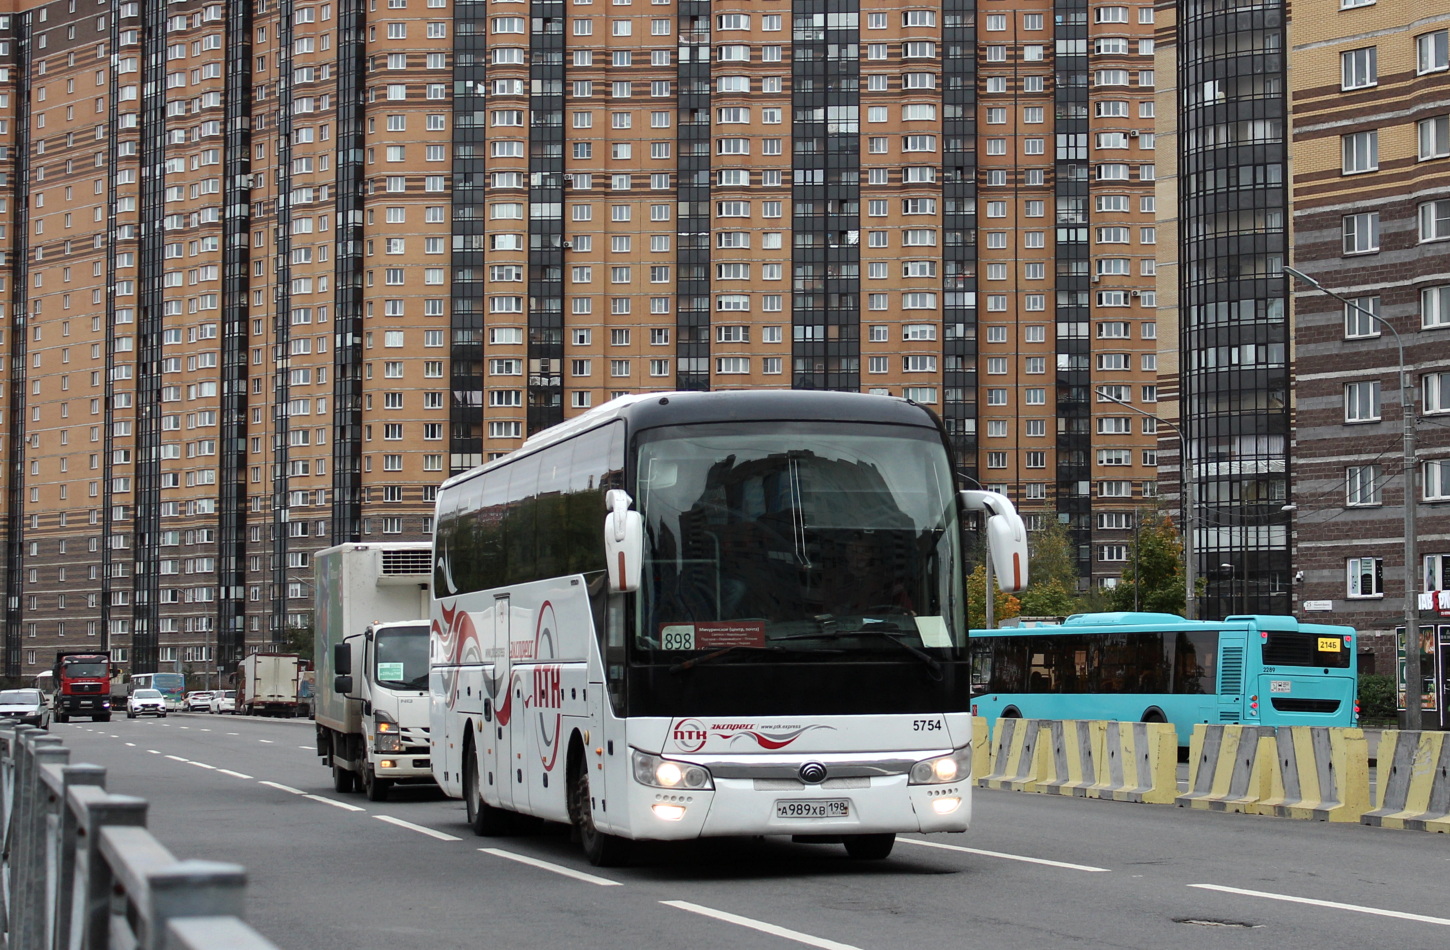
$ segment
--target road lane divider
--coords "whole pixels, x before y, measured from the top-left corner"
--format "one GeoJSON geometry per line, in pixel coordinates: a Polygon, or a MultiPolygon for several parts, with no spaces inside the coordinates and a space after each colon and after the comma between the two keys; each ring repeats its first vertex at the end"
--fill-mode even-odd
{"type": "Polygon", "coordinates": [[[1382,734],[1377,754],[1378,779],[1373,808],[1361,817],[1364,824],[1383,827],[1436,832],[1450,832],[1450,743],[1443,732],[1387,731],[1382,734]]]}
{"type": "Polygon", "coordinates": [[[1095,873],[1110,873],[1112,869],[1078,864],[992,851],[934,841],[898,836],[897,843],[952,851],[1055,868],[1095,873]]]}
{"type": "Polygon", "coordinates": [[[1275,753],[1272,728],[1231,724],[1213,724],[1199,723],[1194,726],[1190,747],[1189,792],[1174,798],[1178,806],[1242,813],[1269,795],[1268,765],[1275,753]]]}
{"type": "Polygon", "coordinates": [[[685,901],[672,900],[660,902],[664,905],[754,930],[824,950],[861,950],[855,946],[789,929],[763,921],[722,911],[685,901]]]}
{"type": "Polygon", "coordinates": [[[992,737],[991,771],[977,780],[980,787],[1019,791],[1034,791],[1044,768],[1044,760],[1049,747],[1041,739],[1043,720],[1015,719],[997,719],[992,737]]]}
{"type": "Polygon", "coordinates": [[[307,794],[301,790],[278,783],[266,780],[260,780],[259,784],[286,792],[290,794],[301,795],[307,794]]]}
{"type": "Polygon", "coordinates": [[[1287,895],[1212,884],[1190,884],[1189,887],[1226,893],[1341,910],[1444,926],[1450,926],[1450,918],[1445,918],[1353,904],[1287,895]]]}
{"type": "Polygon", "coordinates": [[[1106,800],[1156,804],[1172,804],[1177,796],[1177,762],[1178,744],[1176,728],[1172,724],[1111,721],[1104,723],[1104,735],[1096,770],[1097,781],[1080,792],[1084,797],[1106,800]]]}
{"type": "Polygon", "coordinates": [[[302,797],[306,799],[336,807],[340,809],[352,812],[365,812],[365,808],[323,796],[307,793],[303,793],[302,797]]]}
{"type": "Polygon", "coordinates": [[[442,832],[388,815],[372,815],[375,819],[404,828],[444,841],[459,841],[463,838],[442,832]]]}
{"type": "Polygon", "coordinates": [[[622,882],[612,880],[519,853],[496,848],[479,848],[480,852],[534,867],[567,877],[601,886],[622,886],[622,882]]]}
{"type": "Polygon", "coordinates": [[[1099,764],[1104,760],[1104,747],[1107,723],[1103,721],[1083,720],[1050,720],[1044,722],[1039,740],[1047,745],[1041,777],[1034,790],[1046,794],[1082,796],[1088,787],[1096,784],[1099,764]]]}
{"type": "Polygon", "coordinates": [[[1272,742],[1273,760],[1268,763],[1269,794],[1248,809],[1251,813],[1268,816],[1341,822],[1358,822],[1369,809],[1369,781],[1368,746],[1362,729],[1299,726],[1277,727],[1272,742]]]}
{"type": "Polygon", "coordinates": [[[228,769],[218,768],[217,770],[220,774],[224,774],[235,777],[248,780],[252,779],[253,776],[228,769]]]}

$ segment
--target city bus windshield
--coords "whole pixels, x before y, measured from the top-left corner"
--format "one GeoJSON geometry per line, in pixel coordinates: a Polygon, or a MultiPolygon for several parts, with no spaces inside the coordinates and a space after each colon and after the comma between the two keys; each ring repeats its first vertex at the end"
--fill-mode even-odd
{"type": "Polygon", "coordinates": [[[956,505],[948,456],[935,429],[838,423],[753,423],[667,427],[641,435],[637,487],[647,544],[635,648],[646,662],[768,662],[774,658],[872,657],[937,663],[925,650],[966,645],[956,505]]]}
{"type": "Polygon", "coordinates": [[[429,627],[425,622],[405,627],[385,628],[376,633],[374,644],[376,680],[380,685],[396,689],[425,690],[428,684],[429,664],[429,627]]]}

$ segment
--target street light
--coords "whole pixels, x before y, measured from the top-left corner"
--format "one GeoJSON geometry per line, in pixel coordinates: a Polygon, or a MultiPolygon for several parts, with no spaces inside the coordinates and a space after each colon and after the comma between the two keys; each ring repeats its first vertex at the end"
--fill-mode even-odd
{"type": "Polygon", "coordinates": [[[1194,547],[1194,534],[1196,526],[1196,505],[1194,473],[1190,455],[1189,441],[1182,430],[1175,424],[1112,395],[1099,387],[1096,391],[1098,396],[1145,416],[1151,417],[1173,430],[1179,436],[1184,504],[1184,522],[1183,543],[1185,590],[1185,617],[1189,620],[1196,620],[1196,563],[1194,547]]]}
{"type": "Polygon", "coordinates": [[[1292,267],[1284,266],[1283,271],[1314,289],[1337,300],[1373,320],[1393,335],[1397,348],[1401,406],[1402,411],[1404,499],[1404,587],[1405,671],[1406,707],[1400,725],[1402,729],[1420,729],[1423,705],[1422,696],[1423,687],[1419,643],[1418,605],[1416,591],[1419,563],[1416,533],[1416,441],[1414,393],[1410,383],[1402,339],[1395,327],[1378,315],[1343,296],[1322,286],[1317,280],[1292,267]]]}

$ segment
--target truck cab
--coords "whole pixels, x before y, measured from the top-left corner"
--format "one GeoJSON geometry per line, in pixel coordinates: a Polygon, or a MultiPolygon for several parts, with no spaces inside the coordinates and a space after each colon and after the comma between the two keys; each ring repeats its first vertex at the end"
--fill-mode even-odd
{"type": "Polygon", "coordinates": [[[394,783],[431,782],[428,729],[429,623],[423,620],[370,624],[361,634],[353,635],[334,645],[334,679],[331,690],[344,700],[358,718],[360,729],[350,734],[351,740],[332,754],[336,787],[340,768],[352,775],[341,780],[342,785],[360,784],[370,800],[384,800],[394,783]]]}

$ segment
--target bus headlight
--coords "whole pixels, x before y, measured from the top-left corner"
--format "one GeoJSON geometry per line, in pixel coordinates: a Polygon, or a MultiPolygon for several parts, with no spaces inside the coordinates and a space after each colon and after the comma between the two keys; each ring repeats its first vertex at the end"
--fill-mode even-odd
{"type": "Polygon", "coordinates": [[[653,787],[672,789],[704,790],[713,789],[713,780],[708,770],[700,766],[667,759],[632,749],[632,766],[635,780],[641,784],[653,787]]]}
{"type": "Polygon", "coordinates": [[[971,762],[971,751],[970,746],[955,750],[949,754],[919,761],[912,766],[909,773],[909,784],[914,785],[945,784],[966,780],[970,774],[971,762]]]}

